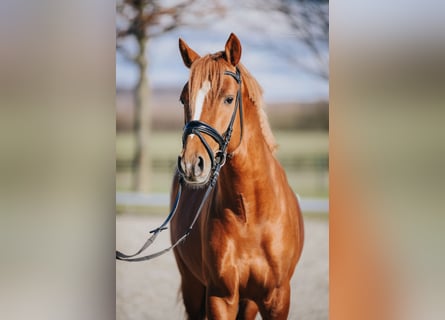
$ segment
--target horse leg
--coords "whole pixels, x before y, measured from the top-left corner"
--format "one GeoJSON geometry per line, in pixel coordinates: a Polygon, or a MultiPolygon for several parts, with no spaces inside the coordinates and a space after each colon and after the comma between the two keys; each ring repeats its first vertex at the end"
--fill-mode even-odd
{"type": "Polygon", "coordinates": [[[183,276],[182,278],[181,287],[182,296],[187,316],[188,319],[193,320],[205,319],[205,286],[200,283],[196,278],[188,277],[187,278],[183,276]]]}
{"type": "Polygon", "coordinates": [[[260,312],[263,319],[278,320],[287,319],[289,311],[290,303],[290,287],[289,283],[284,286],[276,287],[270,290],[270,291],[266,298],[259,305],[260,312]]]}
{"type": "Polygon", "coordinates": [[[237,292],[232,294],[224,294],[219,290],[218,290],[211,287],[207,289],[207,316],[209,320],[219,320],[236,319],[237,315],[239,302],[239,298],[237,292]]]}
{"type": "Polygon", "coordinates": [[[196,320],[205,319],[205,307],[206,289],[204,285],[197,279],[193,275],[187,268],[180,258],[175,252],[177,263],[181,276],[181,291],[186,313],[188,319],[192,320],[196,320]]]}
{"type": "Polygon", "coordinates": [[[244,299],[240,301],[239,305],[238,314],[236,319],[239,320],[254,320],[258,312],[258,307],[255,302],[252,301],[252,300],[244,299]]]}

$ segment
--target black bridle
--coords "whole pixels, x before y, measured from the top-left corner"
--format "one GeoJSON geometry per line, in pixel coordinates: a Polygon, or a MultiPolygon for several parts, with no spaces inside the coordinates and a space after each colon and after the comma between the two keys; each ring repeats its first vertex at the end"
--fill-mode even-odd
{"type": "Polygon", "coordinates": [[[240,142],[241,144],[243,133],[243,115],[241,89],[242,85],[241,75],[237,66],[236,73],[227,70],[223,74],[232,76],[238,82],[238,89],[234,109],[228,126],[226,130],[222,135],[215,129],[211,126],[201,121],[193,120],[187,123],[184,128],[182,139],[183,147],[185,147],[186,141],[189,135],[194,134],[198,136],[205,147],[211,161],[212,167],[212,171],[208,186],[193,220],[186,232],[173,244],[169,247],[165,249],[149,255],[141,257],[136,257],[152,244],[160,232],[167,229],[167,225],[171,220],[175,214],[178,206],[182,191],[183,178],[184,174],[181,170],[180,164],[178,162],[178,170],[181,175],[179,182],[179,186],[174,205],[170,213],[160,227],[150,231],[151,235],[140,249],[134,255],[126,255],[116,250],[116,259],[129,262],[145,261],[159,256],[169,251],[181,243],[187,238],[198,218],[207,199],[217,180],[221,169],[224,165],[228,156],[227,149],[230,142],[236,117],[237,111],[239,109],[240,119],[240,142]],[[206,134],[218,143],[219,150],[214,153],[202,134],[206,134]]]}
{"type": "MultiPolygon", "coordinates": [[[[206,123],[198,120],[189,121],[184,127],[182,139],[183,148],[185,148],[187,139],[191,134],[197,135],[204,146],[210,158],[212,170],[215,171],[218,163],[225,163],[227,156],[227,150],[232,134],[237,112],[239,109],[241,132],[240,140],[241,142],[243,131],[243,114],[241,92],[241,76],[238,67],[236,67],[236,73],[229,71],[225,71],[224,74],[232,76],[238,82],[238,89],[233,112],[230,121],[226,130],[222,135],[214,128],[206,123]],[[209,136],[216,142],[218,143],[219,149],[214,153],[202,134],[209,136]]],[[[178,162],[178,169],[182,176],[185,172],[182,172],[180,164],[178,162]]]]}

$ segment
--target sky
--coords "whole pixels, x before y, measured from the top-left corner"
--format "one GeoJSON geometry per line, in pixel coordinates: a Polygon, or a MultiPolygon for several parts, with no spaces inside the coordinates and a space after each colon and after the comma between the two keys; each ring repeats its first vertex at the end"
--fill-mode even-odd
{"type": "MultiPolygon", "coordinates": [[[[328,81],[308,72],[304,71],[274,48],[281,46],[286,46],[308,63],[313,63],[313,57],[306,52],[306,47],[298,43],[290,30],[285,26],[280,17],[263,13],[243,11],[235,11],[220,19],[216,19],[207,26],[199,28],[183,27],[150,40],[148,47],[148,58],[149,62],[148,73],[151,88],[180,88],[188,79],[188,70],[184,65],[178,49],[178,38],[180,37],[187,42],[189,46],[201,55],[222,50],[231,32],[235,33],[241,41],[242,49],[241,61],[245,66],[258,81],[264,90],[264,97],[267,102],[310,102],[329,99],[329,85],[328,81]],[[256,28],[251,27],[256,21],[260,21],[256,28]]],[[[117,52],[116,59],[116,84],[118,88],[133,88],[137,77],[137,69],[117,52]]],[[[135,45],[129,40],[125,45],[130,51],[135,49],[135,45]]],[[[328,47],[324,53],[328,54],[328,47]]]]}

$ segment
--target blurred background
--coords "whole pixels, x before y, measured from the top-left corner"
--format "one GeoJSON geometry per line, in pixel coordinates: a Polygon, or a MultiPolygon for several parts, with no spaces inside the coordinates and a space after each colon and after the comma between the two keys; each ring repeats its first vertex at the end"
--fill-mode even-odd
{"type": "Polygon", "coordinates": [[[179,98],[182,87],[188,78],[188,69],[184,66],[178,50],[178,37],[182,38],[197,52],[202,55],[222,50],[231,31],[239,37],[243,47],[242,62],[263,87],[268,116],[279,147],[277,156],[285,168],[292,188],[303,197],[327,198],[328,192],[328,97],[329,93],[328,76],[328,1],[275,0],[271,1],[194,0],[176,1],[121,1],[117,2],[116,33],[117,37],[116,66],[116,173],[117,207],[120,212],[137,207],[137,200],[132,207],[131,194],[164,194],[164,199],[169,190],[177,158],[181,148],[181,138],[183,123],[183,113],[179,98]]]}

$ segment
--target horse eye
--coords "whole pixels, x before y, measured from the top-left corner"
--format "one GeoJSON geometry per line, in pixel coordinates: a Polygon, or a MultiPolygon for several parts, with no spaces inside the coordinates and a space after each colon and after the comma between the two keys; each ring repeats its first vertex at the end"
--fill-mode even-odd
{"type": "Polygon", "coordinates": [[[230,96],[230,97],[225,98],[224,103],[225,104],[231,104],[233,102],[234,98],[230,96]]]}
{"type": "Polygon", "coordinates": [[[179,101],[184,107],[185,104],[183,99],[182,96],[179,100],[179,101]]]}

